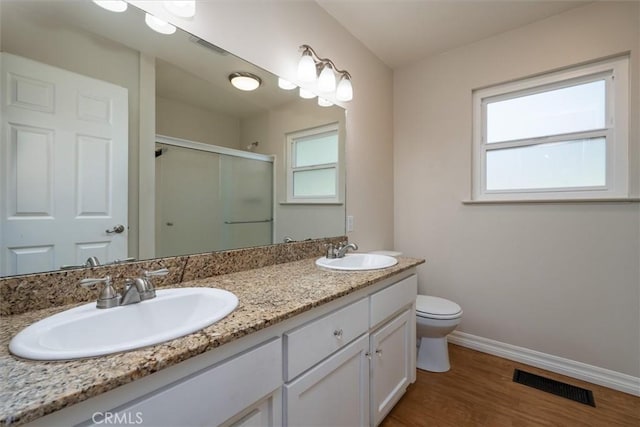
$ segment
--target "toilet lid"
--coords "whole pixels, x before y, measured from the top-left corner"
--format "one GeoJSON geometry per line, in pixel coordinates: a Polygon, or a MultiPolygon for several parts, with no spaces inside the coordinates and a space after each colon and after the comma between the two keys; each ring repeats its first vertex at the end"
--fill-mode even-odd
{"type": "Polygon", "coordinates": [[[446,299],[432,296],[418,295],[416,299],[416,310],[418,315],[439,319],[447,319],[460,317],[462,313],[461,307],[457,304],[446,299]]]}

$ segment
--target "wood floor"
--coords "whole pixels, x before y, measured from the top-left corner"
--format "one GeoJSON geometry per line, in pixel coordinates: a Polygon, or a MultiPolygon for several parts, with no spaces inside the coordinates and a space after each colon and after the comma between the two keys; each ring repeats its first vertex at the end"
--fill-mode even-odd
{"type": "Polygon", "coordinates": [[[410,386],[404,396],[382,423],[381,427],[414,426],[439,426],[448,427],[477,426],[563,426],[593,426],[597,427],[620,426],[640,427],[640,398],[606,388],[458,346],[449,344],[450,357],[452,368],[448,373],[431,373],[419,370],[416,383],[410,386]],[[514,367],[594,391],[596,408],[512,382],[514,367]]]}

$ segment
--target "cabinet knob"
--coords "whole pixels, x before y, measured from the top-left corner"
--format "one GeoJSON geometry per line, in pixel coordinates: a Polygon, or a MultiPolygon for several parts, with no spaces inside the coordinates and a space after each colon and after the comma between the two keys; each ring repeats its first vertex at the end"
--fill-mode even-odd
{"type": "Polygon", "coordinates": [[[367,351],[365,354],[365,357],[370,360],[372,359],[371,354],[371,353],[367,351]]]}
{"type": "Polygon", "coordinates": [[[335,330],[334,330],[333,334],[336,338],[341,339],[342,339],[343,334],[343,330],[341,329],[337,329],[335,330]]]}
{"type": "Polygon", "coordinates": [[[377,349],[375,352],[377,356],[382,357],[382,356],[383,353],[381,349],[377,349]]]}

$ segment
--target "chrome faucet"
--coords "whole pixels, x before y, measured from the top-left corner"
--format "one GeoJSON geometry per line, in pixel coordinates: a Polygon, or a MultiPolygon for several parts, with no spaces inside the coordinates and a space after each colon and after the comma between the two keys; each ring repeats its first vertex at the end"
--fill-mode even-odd
{"type": "Polygon", "coordinates": [[[120,305],[120,295],[115,290],[111,283],[111,276],[106,276],[103,278],[88,278],[80,281],[81,286],[89,289],[93,288],[98,284],[102,283],[105,285],[100,292],[96,305],[98,309],[112,308],[120,305]]]}
{"type": "Polygon", "coordinates": [[[125,279],[123,295],[117,293],[111,283],[111,277],[83,279],[80,283],[81,286],[88,288],[93,288],[96,284],[103,283],[104,287],[100,293],[96,305],[98,309],[110,308],[137,303],[156,297],[155,287],[151,281],[151,277],[163,276],[169,273],[168,269],[164,268],[153,271],[144,271],[141,277],[134,279],[125,279]]]}
{"type": "Polygon", "coordinates": [[[337,258],[341,258],[345,256],[348,250],[351,249],[355,251],[358,250],[358,245],[355,243],[351,243],[343,242],[337,247],[336,252],[336,256],[337,258]]]}

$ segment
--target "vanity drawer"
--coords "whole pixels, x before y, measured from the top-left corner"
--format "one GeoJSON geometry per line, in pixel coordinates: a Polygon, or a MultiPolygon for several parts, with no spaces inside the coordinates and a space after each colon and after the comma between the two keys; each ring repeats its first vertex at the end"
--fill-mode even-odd
{"type": "Polygon", "coordinates": [[[382,290],[375,293],[370,296],[371,305],[370,318],[370,324],[372,328],[391,316],[407,305],[414,303],[417,295],[417,275],[412,275],[382,290]]]}
{"type": "Polygon", "coordinates": [[[281,369],[282,365],[282,340],[277,338],[214,366],[193,374],[185,379],[180,380],[114,411],[122,419],[132,419],[143,426],[191,426],[218,425],[278,389],[282,381],[281,369]]]}
{"type": "Polygon", "coordinates": [[[285,380],[289,381],[353,340],[368,331],[368,299],[364,298],[358,301],[325,316],[284,334],[286,346],[285,380]]]}

